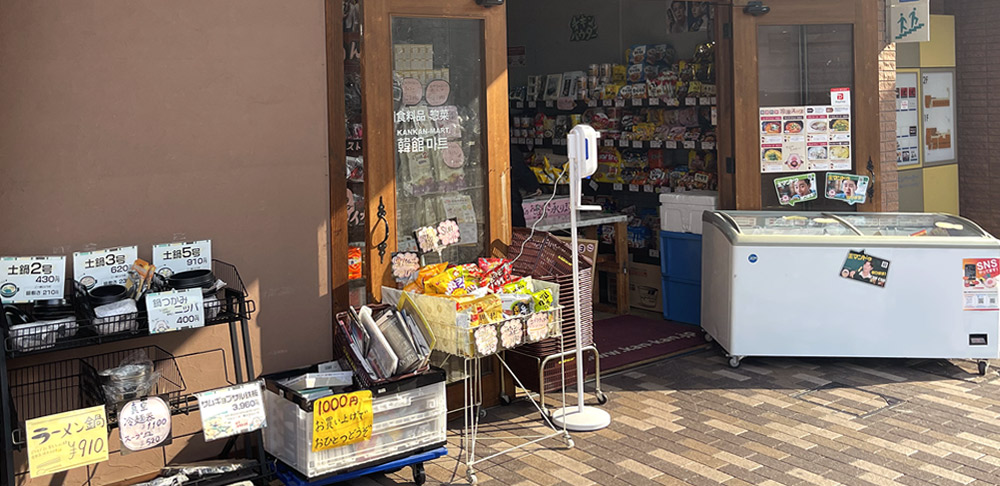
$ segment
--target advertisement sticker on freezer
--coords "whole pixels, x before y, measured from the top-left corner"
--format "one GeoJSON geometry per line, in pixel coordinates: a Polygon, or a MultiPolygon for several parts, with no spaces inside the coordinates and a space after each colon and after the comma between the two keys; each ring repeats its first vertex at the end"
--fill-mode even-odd
{"type": "Polygon", "coordinates": [[[840,272],[840,277],[863,282],[880,287],[884,287],[886,283],[890,262],[886,260],[866,254],[864,251],[850,251],[844,264],[840,272]]]}
{"type": "Polygon", "coordinates": [[[816,173],[810,173],[774,179],[774,184],[779,202],[783,205],[794,205],[798,203],[817,199],[816,178],[816,173]]]}
{"type": "Polygon", "coordinates": [[[1000,296],[998,296],[998,273],[1000,273],[1000,258],[989,258],[985,259],[963,259],[963,279],[964,283],[963,296],[963,311],[995,311],[1000,310],[1000,296]]]}

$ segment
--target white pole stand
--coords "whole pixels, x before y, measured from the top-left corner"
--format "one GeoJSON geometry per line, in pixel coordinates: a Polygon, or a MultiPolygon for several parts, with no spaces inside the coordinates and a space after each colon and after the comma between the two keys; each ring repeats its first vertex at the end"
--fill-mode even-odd
{"type": "Polygon", "coordinates": [[[577,392],[577,406],[565,406],[554,411],[552,417],[554,423],[571,431],[594,431],[610,426],[611,418],[607,412],[598,408],[584,405],[585,379],[581,336],[582,332],[580,319],[581,313],[579,271],[578,224],[578,210],[600,210],[600,206],[582,206],[582,196],[581,179],[593,174],[597,167],[597,139],[599,135],[590,125],[577,125],[569,132],[567,145],[568,153],[570,193],[573,295],[576,344],[577,392]]]}

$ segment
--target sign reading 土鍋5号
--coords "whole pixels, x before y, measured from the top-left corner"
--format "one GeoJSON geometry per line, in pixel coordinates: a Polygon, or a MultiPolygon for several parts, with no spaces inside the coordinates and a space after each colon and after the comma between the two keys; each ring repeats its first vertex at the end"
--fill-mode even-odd
{"type": "Polygon", "coordinates": [[[0,257],[0,303],[26,303],[38,300],[57,299],[63,298],[64,293],[66,268],[64,256],[46,256],[42,257],[0,257]]]}
{"type": "Polygon", "coordinates": [[[173,274],[191,270],[212,269],[212,251],[211,240],[200,240],[200,241],[159,244],[153,246],[153,262],[157,273],[168,277],[173,274]]]}
{"type": "Polygon", "coordinates": [[[313,406],[313,438],[312,451],[315,452],[365,441],[371,438],[373,424],[372,391],[362,390],[352,393],[335,395],[317,400],[313,406]]]}

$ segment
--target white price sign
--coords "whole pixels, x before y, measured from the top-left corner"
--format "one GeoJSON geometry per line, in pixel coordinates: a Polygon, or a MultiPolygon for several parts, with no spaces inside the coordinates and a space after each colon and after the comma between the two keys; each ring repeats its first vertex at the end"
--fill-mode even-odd
{"type": "Polygon", "coordinates": [[[257,381],[194,394],[198,399],[205,440],[209,441],[254,431],[266,426],[266,419],[261,390],[261,383],[257,381]]]}
{"type": "Polygon", "coordinates": [[[137,452],[171,443],[171,413],[167,404],[162,398],[154,396],[130,401],[122,405],[118,413],[118,422],[123,454],[127,451],[137,452]]]}
{"type": "Polygon", "coordinates": [[[66,268],[64,256],[47,256],[43,257],[0,257],[0,303],[26,303],[38,300],[61,299],[64,295],[66,268]]]}
{"type": "Polygon", "coordinates": [[[211,240],[199,240],[201,241],[158,244],[153,246],[153,263],[156,267],[157,273],[168,277],[173,274],[189,270],[208,269],[212,268],[211,240]]]}
{"type": "Polygon", "coordinates": [[[186,289],[147,294],[145,298],[148,314],[149,332],[153,334],[190,328],[203,327],[205,323],[202,290],[198,289],[186,289]]]}
{"type": "Polygon", "coordinates": [[[73,257],[73,271],[75,280],[79,282],[88,290],[99,286],[116,284],[124,285],[127,279],[128,270],[138,257],[137,252],[137,246],[130,246],[86,252],[74,252],[73,257]]]}

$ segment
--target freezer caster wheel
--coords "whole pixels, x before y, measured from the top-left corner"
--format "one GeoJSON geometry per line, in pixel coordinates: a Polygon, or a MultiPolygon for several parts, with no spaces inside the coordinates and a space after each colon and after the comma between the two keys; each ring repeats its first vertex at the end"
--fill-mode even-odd
{"type": "Polygon", "coordinates": [[[738,368],[740,365],[742,358],[743,357],[735,356],[731,356],[729,360],[729,364],[731,368],[738,368]]]}
{"type": "Polygon", "coordinates": [[[480,408],[478,412],[478,417],[481,419],[486,417],[487,415],[487,410],[483,408],[480,408]]]}
{"type": "Polygon", "coordinates": [[[979,375],[984,376],[986,375],[988,369],[989,363],[986,361],[979,361],[978,364],[978,369],[979,375]]]}
{"type": "Polygon", "coordinates": [[[501,405],[506,406],[510,405],[512,402],[512,398],[506,394],[502,394],[501,396],[500,394],[500,401],[501,405]]]}
{"type": "Polygon", "coordinates": [[[426,474],[423,463],[417,463],[412,466],[413,479],[414,483],[418,486],[422,486],[426,481],[426,474]]]}
{"type": "Polygon", "coordinates": [[[598,403],[598,404],[602,405],[606,404],[609,400],[607,396],[602,392],[597,390],[596,395],[598,403]]]}
{"type": "Polygon", "coordinates": [[[713,342],[714,338],[710,335],[711,334],[705,333],[704,338],[706,342],[713,342]]]}
{"type": "Polygon", "coordinates": [[[567,438],[566,441],[566,442],[567,449],[572,449],[575,447],[575,443],[571,438],[567,438]]]}
{"type": "Polygon", "coordinates": [[[476,475],[474,473],[470,472],[469,474],[468,472],[467,479],[469,484],[474,486],[474,485],[478,484],[478,479],[476,475]]]}

